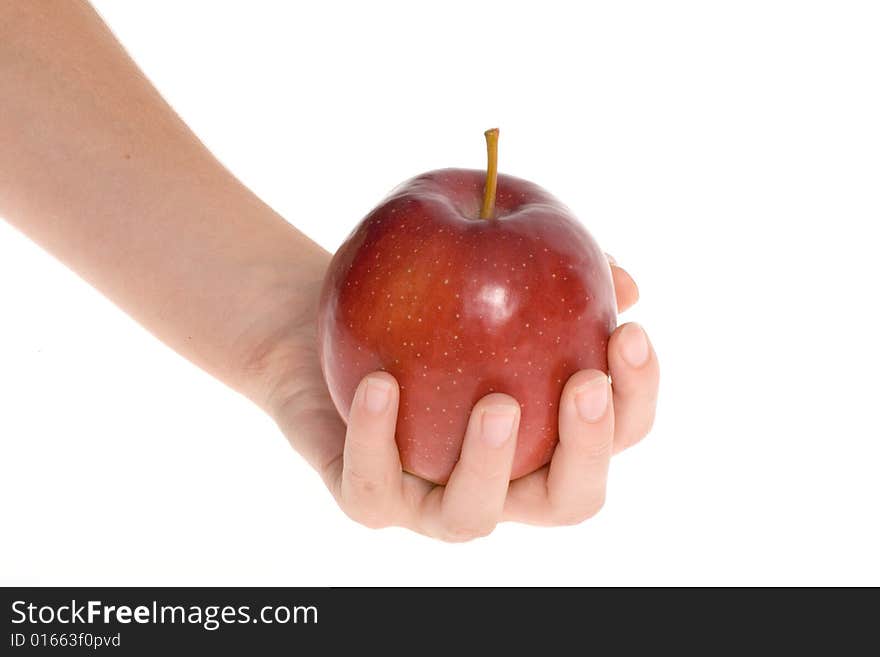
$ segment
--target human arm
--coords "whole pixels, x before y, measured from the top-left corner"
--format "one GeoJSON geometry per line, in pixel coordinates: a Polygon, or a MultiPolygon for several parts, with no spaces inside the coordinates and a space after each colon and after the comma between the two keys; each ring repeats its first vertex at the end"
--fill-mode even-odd
{"type": "Polygon", "coordinates": [[[0,1],[0,215],[65,263],[172,348],[229,385],[262,403],[264,380],[255,374],[275,337],[307,321],[307,305],[320,281],[328,254],[264,204],[219,163],[157,93],[91,7],[81,0],[66,1],[0,1]]]}
{"type": "MultiPolygon", "coordinates": [[[[642,366],[628,369],[622,362],[624,328],[612,338],[609,356],[614,380],[613,395],[606,387],[606,411],[594,421],[583,422],[573,415],[575,391],[601,377],[596,372],[578,373],[569,385],[560,425],[562,441],[551,467],[509,485],[503,471],[515,443],[513,432],[492,451],[478,442],[486,410],[507,411],[517,403],[505,396],[491,396],[476,408],[460,464],[449,487],[436,487],[401,472],[393,432],[396,385],[380,374],[390,396],[379,414],[364,414],[357,407],[347,429],[330,401],[318,364],[314,322],[320,284],[330,255],[256,198],[208,152],[152,87],[86,2],[0,2],[0,214],[67,264],[168,345],[255,402],[274,417],[296,450],[319,472],[342,508],[355,519],[373,526],[396,524],[453,541],[482,534],[503,518],[550,524],[584,519],[602,504],[609,453],[638,440],[650,427],[656,394],[657,366],[652,349],[642,366]]],[[[621,268],[613,268],[620,307],[635,300],[635,286],[621,268]]]]}

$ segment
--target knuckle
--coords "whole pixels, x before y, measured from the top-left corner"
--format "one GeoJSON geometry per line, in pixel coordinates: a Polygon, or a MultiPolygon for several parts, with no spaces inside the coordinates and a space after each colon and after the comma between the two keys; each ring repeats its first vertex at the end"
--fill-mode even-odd
{"type": "Polygon", "coordinates": [[[455,525],[446,528],[441,536],[442,540],[452,543],[458,543],[467,542],[487,536],[493,532],[495,527],[495,523],[487,522],[467,525],[455,525]]]}
{"type": "Polygon", "coordinates": [[[382,529],[392,525],[387,519],[382,516],[366,514],[356,522],[370,529],[382,529]]]}
{"type": "Polygon", "coordinates": [[[467,479],[482,482],[486,485],[490,485],[499,482],[500,480],[509,481],[510,475],[510,467],[503,462],[490,461],[478,462],[472,459],[461,459],[456,466],[456,470],[467,479]]]}
{"type": "Polygon", "coordinates": [[[370,498],[376,497],[385,487],[386,482],[381,479],[363,472],[355,468],[350,468],[345,471],[343,483],[346,497],[350,497],[355,499],[370,498]]]}
{"type": "Polygon", "coordinates": [[[564,511],[566,512],[559,512],[555,515],[554,524],[560,526],[575,526],[583,522],[588,518],[580,512],[564,511]]]}
{"type": "Polygon", "coordinates": [[[345,472],[342,483],[341,507],[349,518],[360,524],[372,529],[377,529],[389,526],[391,522],[391,499],[387,494],[389,489],[386,481],[365,475],[356,469],[350,469],[345,472]]]}
{"type": "Polygon", "coordinates": [[[557,510],[554,516],[554,520],[555,524],[563,526],[572,526],[580,524],[594,517],[600,512],[604,505],[605,498],[604,493],[574,509],[569,509],[565,508],[557,510]]]}
{"type": "Polygon", "coordinates": [[[345,505],[342,508],[346,515],[353,521],[370,529],[381,529],[391,525],[388,515],[383,509],[370,508],[357,505],[345,505]]]}
{"type": "Polygon", "coordinates": [[[621,437],[615,437],[615,442],[620,444],[623,449],[631,447],[642,441],[650,432],[654,424],[654,414],[651,415],[622,428],[621,437]]]}
{"type": "Polygon", "coordinates": [[[600,439],[585,441],[579,447],[582,455],[590,462],[600,461],[609,459],[613,449],[614,437],[612,433],[608,431],[608,434],[600,439]]]}

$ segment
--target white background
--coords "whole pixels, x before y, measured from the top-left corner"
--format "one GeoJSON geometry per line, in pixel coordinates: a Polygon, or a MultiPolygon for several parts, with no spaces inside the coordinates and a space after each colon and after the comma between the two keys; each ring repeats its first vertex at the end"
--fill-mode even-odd
{"type": "Polygon", "coordinates": [[[663,371],[659,416],[651,437],[613,462],[608,502],[599,517],[575,528],[544,529],[505,524],[487,539],[464,545],[445,545],[399,530],[370,531],[349,522],[266,416],[159,343],[63,267],[0,221],[0,582],[8,584],[212,584],[303,585],[433,584],[880,584],[880,458],[877,294],[880,199],[880,19],[875,2],[411,3],[145,2],[101,0],[96,5],[127,48],[180,114],[230,168],[288,219],[331,250],[391,186],[420,171],[447,166],[483,167],[483,129],[501,126],[501,170],[543,184],[574,209],[595,236],[639,281],[643,301],[625,317],[644,323],[660,355],[663,371]]]}

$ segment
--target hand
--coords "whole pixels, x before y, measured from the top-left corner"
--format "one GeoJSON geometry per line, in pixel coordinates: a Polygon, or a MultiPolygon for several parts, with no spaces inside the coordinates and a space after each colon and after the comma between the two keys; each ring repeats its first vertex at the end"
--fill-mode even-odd
{"type": "MultiPolygon", "coordinates": [[[[560,441],[548,466],[515,481],[509,482],[520,410],[517,400],[496,392],[481,399],[473,408],[463,444],[461,457],[446,486],[438,486],[402,471],[395,439],[398,388],[393,376],[379,371],[363,379],[354,398],[347,428],[339,417],[326,389],[318,363],[315,332],[304,325],[299,338],[289,343],[270,409],[295,448],[317,469],[341,508],[353,519],[369,527],[402,526],[446,541],[464,541],[489,534],[499,521],[508,520],[544,525],[576,524],[594,515],[603,506],[610,456],[642,440],[653,423],[659,379],[658,360],[643,330],[637,324],[623,324],[610,336],[608,358],[613,387],[605,373],[590,369],[573,374],[564,388],[560,405],[559,424],[560,441]]],[[[634,304],[639,294],[632,278],[610,258],[620,312],[634,304]]]]}

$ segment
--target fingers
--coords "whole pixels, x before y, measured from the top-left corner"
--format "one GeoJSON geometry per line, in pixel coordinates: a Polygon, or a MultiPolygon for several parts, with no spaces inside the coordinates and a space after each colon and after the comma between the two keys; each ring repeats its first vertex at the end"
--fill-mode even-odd
{"type": "Polygon", "coordinates": [[[578,372],[567,383],[560,400],[559,423],[560,440],[549,466],[513,482],[509,482],[521,412],[517,401],[503,394],[488,395],[473,407],[460,458],[446,486],[409,486],[411,495],[404,495],[405,484],[417,478],[403,474],[394,437],[399,390],[392,376],[382,372],[369,375],[358,388],[351,408],[337,493],[344,510],[356,520],[373,528],[397,523],[448,541],[465,541],[490,533],[501,519],[548,525],[578,523],[597,513],[604,503],[610,455],[638,442],[650,430],[655,414],[659,376],[657,357],[641,326],[631,323],[620,326],[609,339],[608,356],[612,385],[604,373],[594,369],[578,372]]]}
{"type": "Polygon", "coordinates": [[[395,379],[387,373],[377,372],[364,377],[356,392],[351,408],[344,446],[342,472],[339,487],[340,504],[345,512],[355,520],[370,527],[381,527],[394,523],[401,494],[401,467],[395,439],[395,430],[399,393],[395,379]]]}
{"type": "Polygon", "coordinates": [[[638,442],[648,433],[654,421],[659,383],[659,366],[656,355],[644,331],[638,324],[630,323],[618,327],[609,340],[608,353],[609,365],[613,387],[613,402],[616,420],[614,443],[614,453],[618,452],[638,442]]]}
{"type": "Polygon", "coordinates": [[[509,483],[520,416],[520,405],[511,397],[496,393],[483,398],[473,408],[465,435],[460,458],[444,490],[427,501],[425,513],[429,533],[449,541],[464,541],[489,534],[501,519],[509,483]]]}
{"type": "Polygon", "coordinates": [[[505,510],[505,519],[543,525],[568,525],[580,523],[596,514],[604,504],[609,465],[613,447],[615,417],[611,388],[606,374],[597,370],[584,370],[573,375],[566,384],[560,400],[559,415],[559,441],[548,469],[536,472],[512,483],[505,510]]]}
{"type": "Polygon", "coordinates": [[[639,295],[639,290],[632,276],[624,269],[620,267],[611,255],[606,254],[611,268],[613,283],[617,302],[618,312],[623,312],[632,306],[638,301],[639,295]]]}
{"type": "Polygon", "coordinates": [[[612,409],[612,395],[608,377],[605,373],[597,370],[586,370],[576,373],[567,383],[560,400],[559,423],[560,440],[550,465],[547,483],[548,497],[552,511],[551,518],[556,524],[576,524],[596,514],[603,505],[614,436],[614,413],[612,409]]]}
{"type": "Polygon", "coordinates": [[[501,517],[510,478],[521,408],[513,398],[501,394],[489,395],[476,404],[471,414],[463,443],[461,457],[445,487],[418,486],[414,494],[404,495],[404,480],[395,439],[395,430],[398,401],[398,387],[393,377],[382,371],[366,376],[356,391],[349,416],[337,496],[343,510],[357,522],[375,528],[399,524],[448,541],[469,540],[490,533],[501,517]]]}

